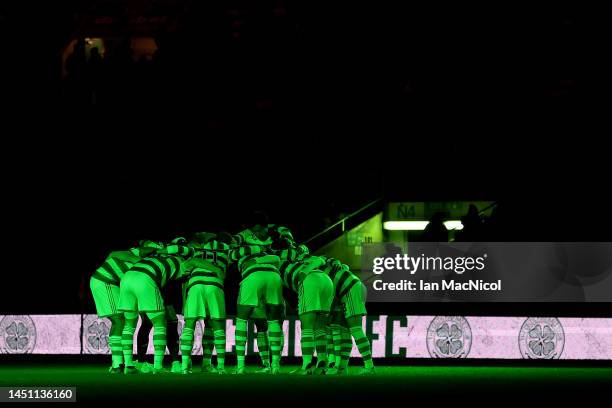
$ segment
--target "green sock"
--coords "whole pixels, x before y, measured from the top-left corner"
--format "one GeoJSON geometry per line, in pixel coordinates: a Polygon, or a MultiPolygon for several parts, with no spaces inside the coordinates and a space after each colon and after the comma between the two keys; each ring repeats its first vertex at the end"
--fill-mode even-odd
{"type": "Polygon", "coordinates": [[[235,343],[236,352],[237,356],[237,367],[241,368],[245,366],[245,350],[247,339],[247,320],[236,318],[235,343]]]}
{"type": "Polygon", "coordinates": [[[226,341],[226,337],[225,330],[214,330],[214,342],[217,355],[217,368],[221,370],[225,369],[225,357],[226,341]]]}
{"type": "Polygon", "coordinates": [[[327,338],[325,329],[316,329],[314,332],[315,344],[317,355],[317,365],[321,362],[327,363],[327,338]]]}
{"type": "Polygon", "coordinates": [[[301,334],[301,345],[302,357],[303,363],[302,368],[306,368],[312,361],[312,357],[314,352],[315,347],[315,343],[314,332],[312,329],[302,329],[301,334]]]}
{"type": "Polygon", "coordinates": [[[350,332],[348,328],[340,326],[341,338],[341,357],[339,369],[340,368],[346,369],[348,366],[353,344],[352,343],[352,337],[350,332]]]}
{"type": "Polygon", "coordinates": [[[182,358],[182,369],[185,370],[189,369],[191,361],[191,356],[193,348],[194,338],[194,329],[190,328],[184,328],[180,340],[180,346],[182,358]]]}
{"type": "Polygon", "coordinates": [[[281,337],[280,342],[280,352],[282,356],[283,349],[284,351],[285,339],[282,324],[282,322],[280,322],[281,337]]]}
{"type": "Polygon", "coordinates": [[[167,342],[166,337],[166,325],[160,325],[158,326],[154,326],[154,334],[153,338],[154,352],[154,368],[159,370],[163,368],[163,360],[166,349],[167,342]]]}
{"type": "Polygon", "coordinates": [[[211,361],[214,344],[214,335],[212,327],[211,328],[209,325],[205,326],[202,338],[202,355],[203,357],[202,362],[202,366],[206,367],[211,366],[211,361]]]}
{"type": "Polygon", "coordinates": [[[272,367],[280,367],[281,351],[282,353],[281,346],[283,342],[283,334],[281,326],[279,320],[268,321],[268,328],[270,348],[272,359],[272,367]]]}
{"type": "Polygon", "coordinates": [[[373,366],[371,347],[369,340],[366,336],[361,326],[350,327],[351,336],[355,339],[355,343],[363,360],[365,368],[372,368],[373,366]]]}
{"type": "Polygon", "coordinates": [[[135,331],[135,327],[131,327],[126,324],[123,329],[121,342],[123,353],[124,362],[126,367],[134,367],[133,358],[133,340],[135,331]]]}
{"type": "Polygon", "coordinates": [[[332,334],[332,330],[330,326],[327,326],[325,330],[326,330],[326,348],[327,358],[328,364],[336,362],[335,361],[335,354],[333,338],[332,334]]]}
{"type": "Polygon", "coordinates": [[[331,325],[335,359],[334,363],[336,368],[340,367],[342,356],[342,342],[341,327],[336,324],[331,325]]]}
{"type": "Polygon", "coordinates": [[[110,335],[108,339],[109,347],[111,351],[112,357],[112,368],[118,368],[122,364],[124,359],[123,355],[122,344],[122,336],[118,335],[110,335]]]}
{"type": "Polygon", "coordinates": [[[270,364],[269,341],[267,332],[257,332],[257,345],[260,357],[263,365],[269,368],[270,364]]]}

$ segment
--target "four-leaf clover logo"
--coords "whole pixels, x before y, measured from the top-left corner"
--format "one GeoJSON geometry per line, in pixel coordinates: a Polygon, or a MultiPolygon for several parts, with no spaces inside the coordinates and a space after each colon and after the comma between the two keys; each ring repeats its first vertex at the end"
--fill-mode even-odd
{"type": "Polygon", "coordinates": [[[445,355],[454,355],[462,349],[463,345],[461,338],[463,333],[459,327],[455,323],[451,323],[450,328],[448,323],[445,323],[439,327],[436,332],[438,339],[436,342],[436,346],[441,353],[445,355]]]}
{"type": "Polygon", "coordinates": [[[90,346],[97,350],[104,349],[108,348],[108,342],[109,328],[104,321],[93,321],[89,326],[87,330],[87,340],[90,346]]]}
{"type": "Polygon", "coordinates": [[[6,327],[5,332],[5,337],[6,345],[12,350],[16,352],[20,352],[26,349],[28,345],[29,341],[28,333],[28,329],[24,323],[20,321],[14,321],[6,327]]]}
{"type": "Polygon", "coordinates": [[[551,327],[547,325],[542,326],[538,324],[529,331],[529,339],[528,346],[532,353],[533,353],[537,356],[543,356],[548,357],[555,349],[555,344],[553,340],[555,336],[555,334],[551,327]]]}

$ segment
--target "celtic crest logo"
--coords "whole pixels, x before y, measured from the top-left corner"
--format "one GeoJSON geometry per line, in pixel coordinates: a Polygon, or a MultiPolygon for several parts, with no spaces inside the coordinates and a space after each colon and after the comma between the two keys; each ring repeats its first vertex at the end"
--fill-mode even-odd
{"type": "Polygon", "coordinates": [[[560,321],[556,318],[527,318],[523,324],[520,330],[518,341],[521,354],[524,359],[558,359],[561,355],[564,349],[565,335],[560,321]]]}
{"type": "Polygon", "coordinates": [[[94,315],[89,315],[85,317],[83,324],[83,351],[87,354],[110,354],[110,349],[108,344],[108,340],[110,328],[110,321],[105,318],[99,318],[94,315]]]}
{"type": "Polygon", "coordinates": [[[432,321],[429,326],[427,333],[427,346],[430,356],[436,358],[465,358],[469,353],[471,348],[472,338],[472,331],[465,317],[459,316],[437,316],[432,321]]]}
{"type": "Polygon", "coordinates": [[[35,347],[37,334],[33,320],[28,315],[9,315],[4,317],[0,323],[0,353],[11,354],[24,354],[31,353],[35,347]]]}

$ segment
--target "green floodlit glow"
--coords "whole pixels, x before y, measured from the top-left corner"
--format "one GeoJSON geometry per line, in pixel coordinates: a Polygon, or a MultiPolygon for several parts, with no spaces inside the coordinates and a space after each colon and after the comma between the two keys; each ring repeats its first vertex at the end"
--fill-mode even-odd
{"type": "MultiPolygon", "coordinates": [[[[384,229],[388,230],[407,231],[420,231],[424,230],[429,223],[429,221],[386,221],[383,225],[384,229]]],[[[458,220],[449,220],[444,222],[444,224],[448,230],[463,230],[463,224],[458,220]]]]}

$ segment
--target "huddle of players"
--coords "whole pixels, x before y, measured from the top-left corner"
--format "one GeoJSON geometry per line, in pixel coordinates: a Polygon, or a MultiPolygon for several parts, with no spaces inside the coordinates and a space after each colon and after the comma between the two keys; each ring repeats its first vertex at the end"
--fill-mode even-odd
{"type": "Polygon", "coordinates": [[[364,363],[363,374],[374,374],[370,343],[362,329],[362,316],[366,315],[364,286],[345,264],[336,259],[311,255],[306,246],[296,244],[288,228],[267,223],[264,219],[235,236],[225,233],[198,233],[188,242],[182,237],[168,243],[141,241],[138,247],[123,251],[113,251],[91,277],[90,284],[98,315],[110,319],[109,347],[113,358],[110,372],[132,374],[140,372],[133,358],[133,342],[139,314],[151,321],[153,328],[154,363],[151,372],[164,372],[163,360],[167,344],[167,324],[174,314],[164,301],[164,290],[172,282],[181,282],[184,302],[183,311],[185,324],[180,338],[181,362],[173,362],[173,372],[192,373],[191,356],[197,320],[204,320],[202,371],[225,374],[225,353],[226,349],[224,281],[229,264],[235,263],[241,276],[237,303],[235,341],[237,359],[236,374],[244,374],[248,319],[253,319],[257,328],[257,343],[265,372],[279,373],[283,339],[282,324],[284,312],[283,286],[297,294],[301,329],[302,367],[292,373],[339,375],[346,373],[354,339],[364,363]],[[217,366],[213,368],[211,361],[213,347],[217,353],[217,366]],[[315,366],[312,358],[315,351],[317,358],[315,366]]]}

